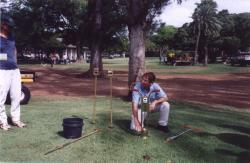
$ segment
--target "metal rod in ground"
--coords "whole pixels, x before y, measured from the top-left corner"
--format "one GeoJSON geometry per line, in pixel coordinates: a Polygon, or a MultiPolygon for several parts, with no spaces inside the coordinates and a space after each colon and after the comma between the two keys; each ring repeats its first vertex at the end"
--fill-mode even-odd
{"type": "Polygon", "coordinates": [[[113,88],[112,83],[112,76],[110,76],[110,121],[109,128],[113,128],[113,117],[112,110],[113,112],[112,105],[112,86],[113,88]]]}
{"type": "Polygon", "coordinates": [[[178,133],[178,134],[168,138],[167,139],[166,141],[169,142],[175,139],[188,132],[192,130],[193,129],[186,129],[186,130],[180,133],[178,133]]]}
{"type": "Polygon", "coordinates": [[[199,128],[196,128],[190,125],[185,125],[182,127],[186,128],[187,128],[187,129],[171,137],[167,138],[166,142],[169,142],[177,138],[190,131],[197,133],[199,133],[203,132],[203,129],[199,128]]]}
{"type": "Polygon", "coordinates": [[[52,150],[49,151],[44,154],[45,155],[47,155],[56,151],[62,149],[67,146],[76,142],[82,139],[92,135],[96,133],[100,132],[100,129],[95,129],[94,131],[84,135],[79,138],[72,141],[58,146],[52,150]]]}
{"type": "Polygon", "coordinates": [[[94,84],[94,91],[93,104],[93,112],[92,119],[92,123],[95,124],[96,120],[95,122],[96,114],[96,93],[97,79],[97,75],[95,75],[94,84]]]}

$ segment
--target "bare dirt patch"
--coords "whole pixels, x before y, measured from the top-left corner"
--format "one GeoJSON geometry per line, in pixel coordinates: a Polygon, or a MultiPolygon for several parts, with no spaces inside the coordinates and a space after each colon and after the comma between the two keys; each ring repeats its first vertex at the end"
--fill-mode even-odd
{"type": "MultiPolygon", "coordinates": [[[[157,75],[157,81],[168,94],[170,100],[183,101],[206,104],[211,106],[216,105],[224,105],[239,108],[250,108],[250,73],[236,73],[234,74],[225,74],[203,75],[157,75]]],[[[27,84],[25,85],[31,89],[32,96],[47,96],[60,97],[64,96],[75,97],[92,96],[94,91],[93,85],[94,81],[93,79],[82,78],[81,74],[68,71],[44,67],[37,68],[30,68],[29,70],[36,71],[38,77],[35,83],[27,84]]],[[[128,75],[126,71],[115,71],[113,79],[113,95],[117,97],[124,97],[128,94],[127,83],[128,75]]],[[[109,79],[98,79],[97,92],[98,95],[109,95],[110,90],[109,83],[109,79]]]]}

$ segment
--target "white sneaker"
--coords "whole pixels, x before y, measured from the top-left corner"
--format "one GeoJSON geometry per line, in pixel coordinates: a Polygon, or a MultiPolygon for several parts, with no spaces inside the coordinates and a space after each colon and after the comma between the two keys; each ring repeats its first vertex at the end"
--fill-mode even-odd
{"type": "Polygon", "coordinates": [[[22,128],[26,126],[26,124],[20,121],[14,121],[12,122],[14,126],[16,126],[20,128],[22,128]]]}
{"type": "Polygon", "coordinates": [[[0,124],[0,128],[6,131],[8,131],[11,127],[8,123],[6,124],[0,124]]]}

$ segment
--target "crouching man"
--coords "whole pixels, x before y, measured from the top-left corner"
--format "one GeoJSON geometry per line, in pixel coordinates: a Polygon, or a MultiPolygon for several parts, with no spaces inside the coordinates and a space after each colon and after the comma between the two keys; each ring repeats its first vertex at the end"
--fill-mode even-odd
{"type": "Polygon", "coordinates": [[[168,120],[169,116],[170,106],[168,102],[168,98],[166,94],[163,90],[159,85],[159,84],[155,83],[155,78],[156,80],[155,74],[151,72],[148,72],[144,74],[143,75],[140,82],[136,82],[133,89],[132,98],[132,111],[130,129],[134,131],[139,132],[143,131],[144,124],[144,120],[145,120],[147,116],[147,112],[143,112],[141,115],[142,99],[140,98],[147,97],[147,100],[149,100],[149,104],[148,111],[151,112],[160,112],[160,115],[157,128],[162,131],[165,132],[169,132],[168,124],[168,120]]]}

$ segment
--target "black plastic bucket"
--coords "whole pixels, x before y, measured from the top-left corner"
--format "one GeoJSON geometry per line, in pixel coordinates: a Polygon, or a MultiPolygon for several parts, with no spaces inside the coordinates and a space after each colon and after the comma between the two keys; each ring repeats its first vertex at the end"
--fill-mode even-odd
{"type": "Polygon", "coordinates": [[[83,125],[84,125],[83,120],[82,118],[64,118],[63,121],[63,133],[64,137],[68,139],[72,139],[81,137],[82,133],[82,129],[83,125]]]}

